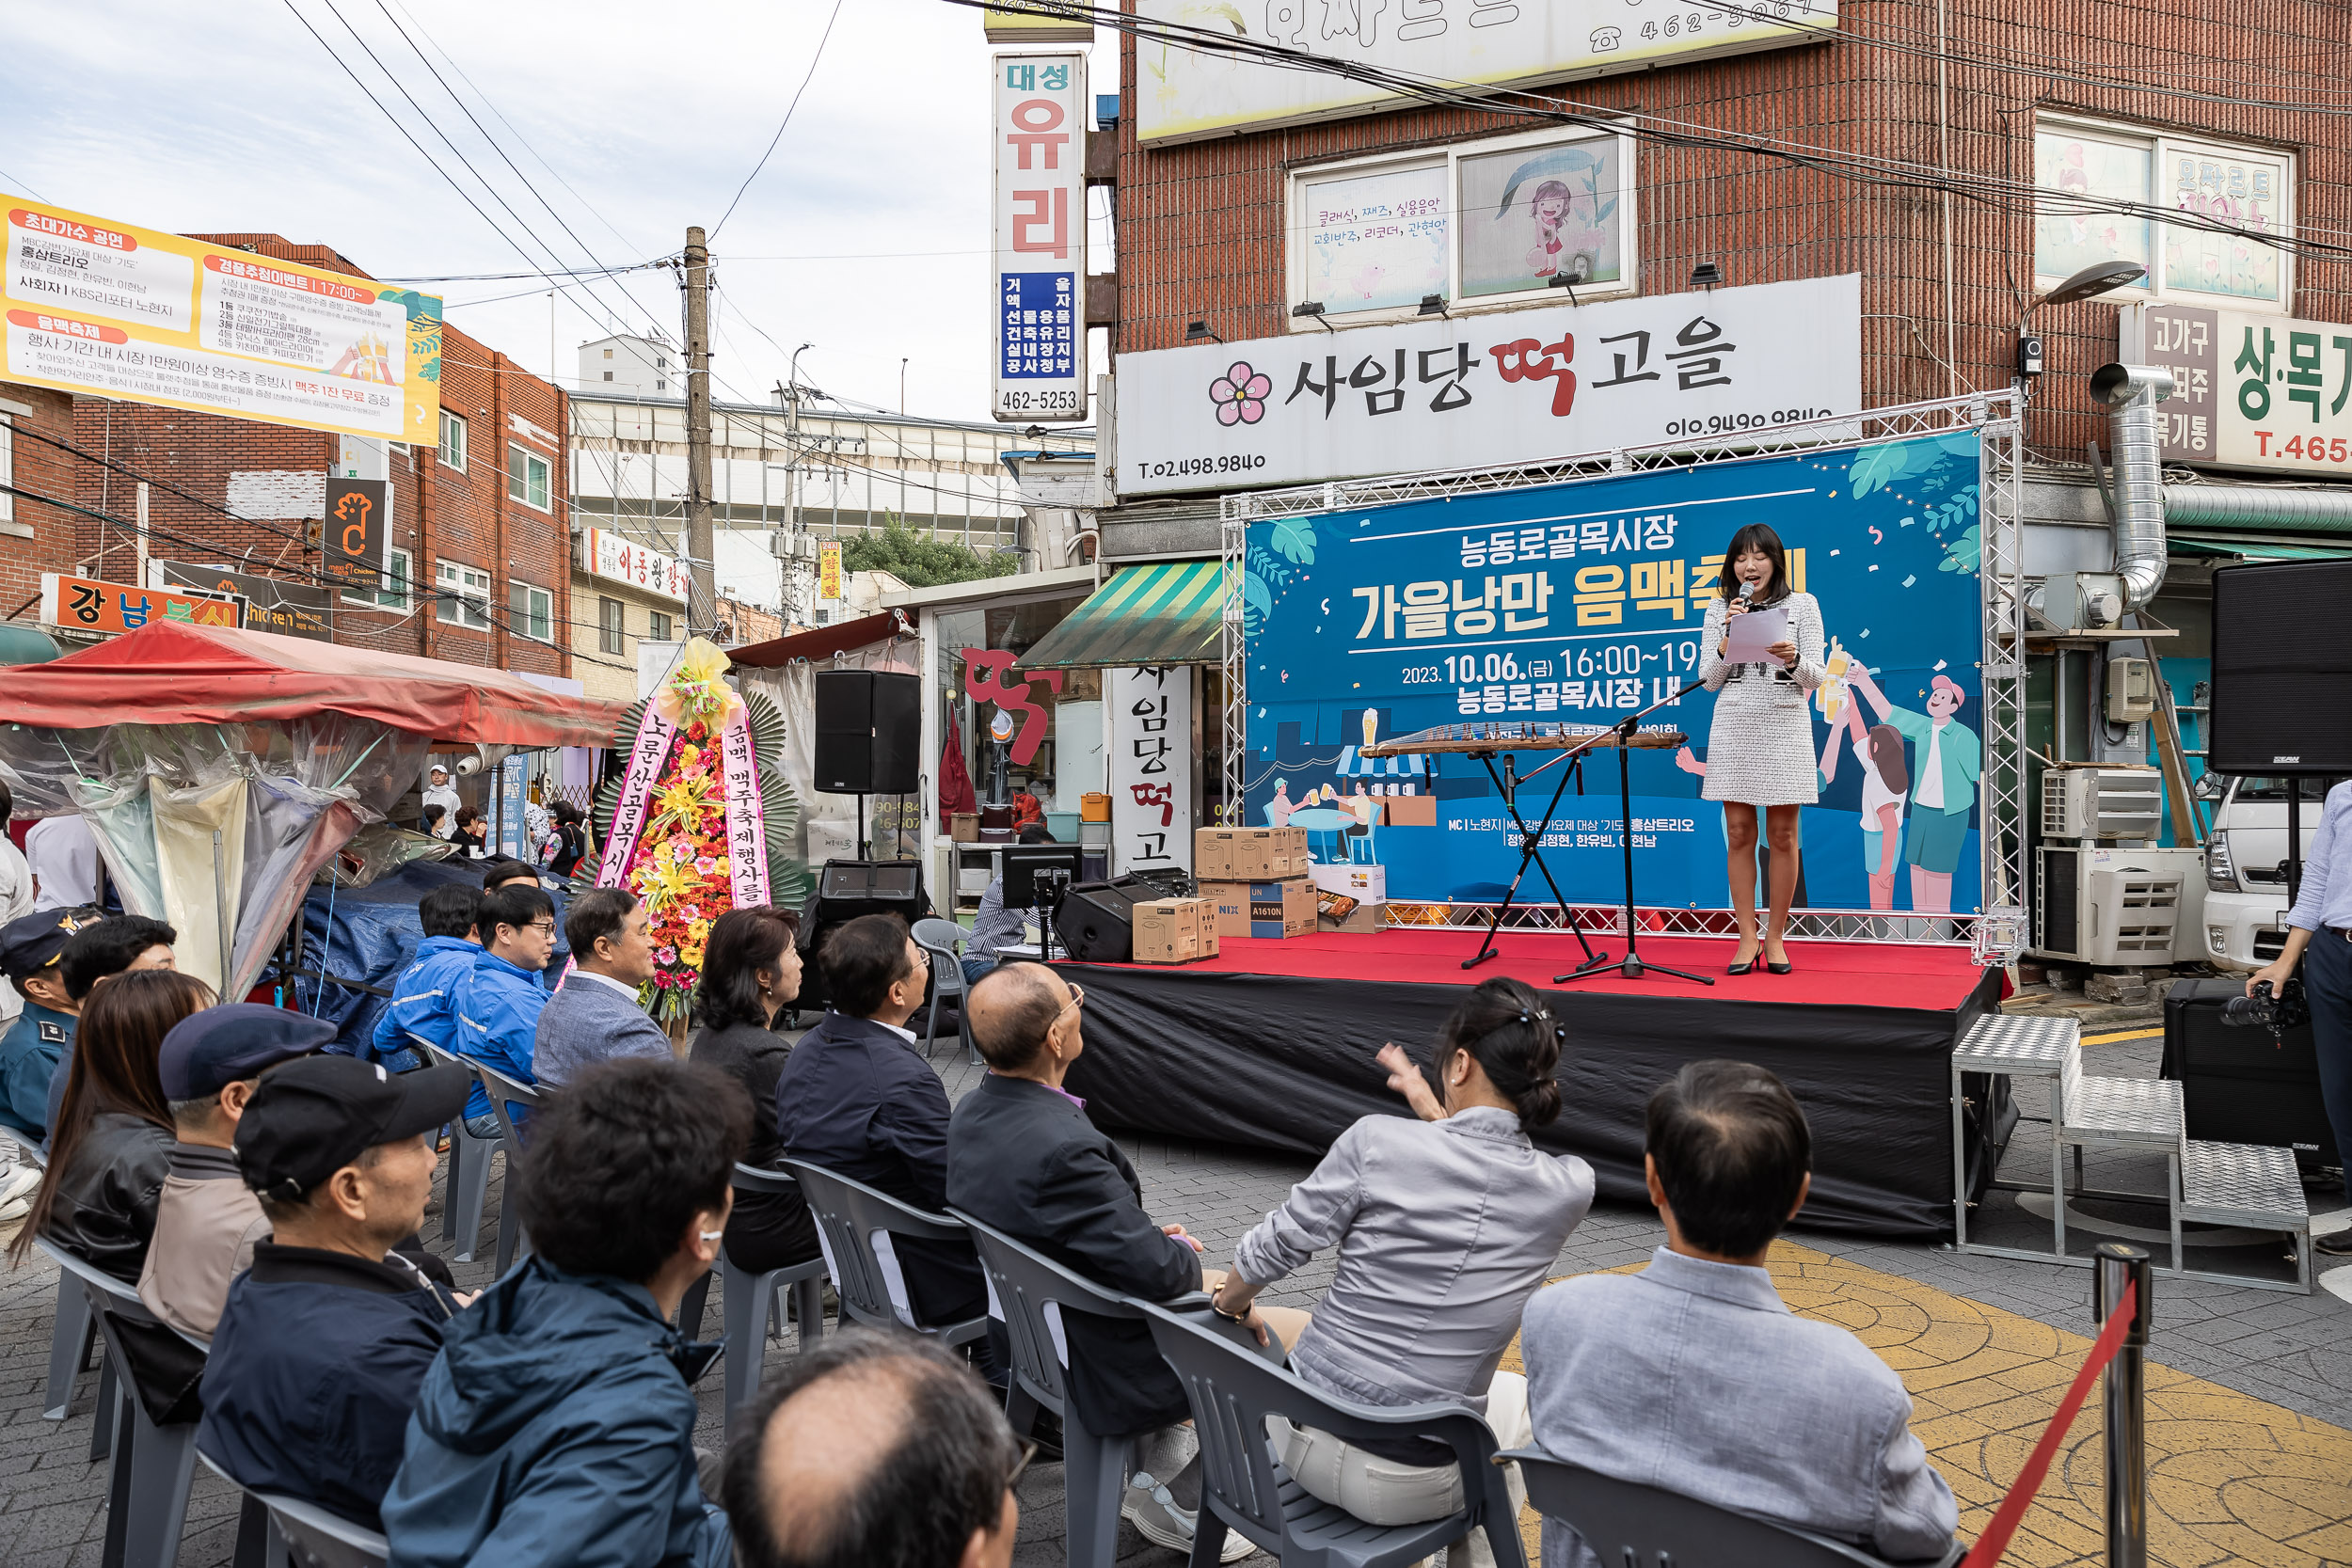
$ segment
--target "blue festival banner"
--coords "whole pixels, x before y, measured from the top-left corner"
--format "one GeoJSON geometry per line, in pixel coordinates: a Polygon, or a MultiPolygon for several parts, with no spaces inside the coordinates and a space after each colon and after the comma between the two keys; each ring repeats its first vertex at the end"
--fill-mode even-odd
{"type": "MultiPolygon", "coordinates": [[[[1731,534],[1748,523],[1771,524],[1788,547],[1792,583],[1820,601],[1830,679],[1807,703],[1821,796],[1801,813],[1800,908],[1976,911],[1981,902],[1977,806],[1981,766],[1979,440],[1972,432],[1251,523],[1244,584],[1248,696],[1246,820],[1306,828],[1317,862],[1381,864],[1391,901],[1499,901],[1518,864],[1518,833],[1485,768],[1470,755],[1365,758],[1363,746],[1451,722],[1525,720],[1606,727],[1696,679],[1701,628],[1731,534]]],[[[1729,894],[1722,809],[1701,798],[1714,698],[1702,688],[1649,716],[1643,727],[1685,731],[1687,745],[1629,752],[1637,898],[1643,906],[1727,909],[1729,894]]],[[[1613,752],[1597,750],[1544,829],[1548,864],[1572,902],[1620,902],[1624,821],[1613,752]]],[[[1532,826],[1550,798],[1556,771],[1519,787],[1517,804],[1532,826]]],[[[1521,752],[1522,776],[1552,753],[1521,752]]]]}

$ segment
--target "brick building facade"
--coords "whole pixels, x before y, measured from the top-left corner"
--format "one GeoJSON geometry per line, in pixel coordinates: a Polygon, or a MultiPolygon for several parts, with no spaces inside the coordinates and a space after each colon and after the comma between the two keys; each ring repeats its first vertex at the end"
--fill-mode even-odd
{"type": "MultiPolygon", "coordinates": [[[[2172,134],[2292,160],[2291,225],[2297,234],[2333,238],[2352,221],[2352,125],[2328,102],[2346,53],[2313,34],[2308,10],[2265,0],[2219,11],[2191,0],[2048,7],[2010,0],[1945,7],[1927,0],[1846,0],[1833,33],[1820,41],[1567,84],[1542,92],[1601,112],[1781,145],[1963,170],[2013,182],[2021,193],[1998,198],[1851,180],[1767,152],[1640,137],[1631,192],[1639,293],[1680,293],[1699,262],[1714,261],[1731,285],[1852,273],[1863,276],[1863,398],[1873,407],[2008,385],[2019,318],[2034,289],[2036,128],[2064,124],[2129,140],[2172,134]]],[[[1368,155],[1438,150],[1547,129],[1547,119],[1508,112],[1534,96],[1500,94],[1494,109],[1419,106],[1170,145],[1142,146],[1137,131],[1138,42],[1120,36],[1126,87],[1118,131],[1119,353],[1175,346],[1197,320],[1229,341],[1316,326],[1292,318],[1284,231],[1291,177],[1368,155]]],[[[2117,303],[2148,295],[2128,292],[2039,312],[2050,372],[2036,388],[2028,445],[2064,459],[2104,430],[2083,382],[2115,355],[2117,303]]],[[[2352,313],[2352,252],[2324,245],[2293,260],[2283,314],[2340,321],[2352,313]]],[[[1701,0],[1692,19],[1716,28],[1746,8],[1701,0]]],[[[2174,205],[2166,169],[2156,169],[2150,204],[2174,205]]]]}
{"type": "Polygon", "coordinates": [[[61,392],[0,380],[0,484],[8,488],[0,492],[0,622],[37,623],[42,573],[73,570],[77,518],[73,513],[39,498],[68,501],[74,495],[73,458],[51,443],[73,440],[73,400],[61,392]]]}
{"type": "MultiPolygon", "coordinates": [[[[386,453],[336,436],[170,408],[96,399],[73,400],[71,436],[91,458],[67,457],[57,475],[63,492],[90,513],[73,516],[72,555],[105,579],[129,582],[135,574],[135,492],[138,479],[150,480],[150,550],[153,557],[237,569],[315,588],[323,567],[319,528],[326,479],[331,471],[389,478],[392,491],[391,571],[382,591],[363,598],[345,593],[334,605],[335,640],[341,643],[546,675],[572,676],[570,550],[566,393],[447,324],[442,330],[440,427],[435,444],[391,445],[386,453]]],[[[368,274],[333,249],[256,233],[197,236],[276,258],[364,277],[368,274]]]]}

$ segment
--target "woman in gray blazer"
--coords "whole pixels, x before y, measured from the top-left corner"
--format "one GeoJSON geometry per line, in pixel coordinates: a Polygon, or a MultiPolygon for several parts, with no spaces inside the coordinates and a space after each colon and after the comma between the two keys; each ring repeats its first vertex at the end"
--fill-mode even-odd
{"type": "MultiPolygon", "coordinates": [[[[1211,1300],[1221,1316],[1255,1323],[1254,1296],[1327,1247],[1339,1249],[1334,1282],[1291,1351],[1291,1368],[1307,1382],[1350,1401],[1377,1405],[1452,1402],[1483,1416],[1505,1449],[1530,1441],[1524,1378],[1496,1370],[1528,1299],[1542,1284],[1594,1199],[1594,1173],[1583,1159],[1537,1152],[1528,1132],[1557,1118],[1562,1103],[1556,1074],[1564,1034],[1541,993],[1515,979],[1490,979],[1470,991],[1447,1021],[1427,1074],[1392,1043],[1378,1057],[1419,1120],[1377,1114],[1343,1133],[1314,1172],[1237,1245],[1233,1268],[1211,1300]]],[[[1268,1429],[1300,1487],[1374,1525],[1398,1525],[1440,1517],[1462,1506],[1464,1493],[1451,1449],[1422,1437],[1359,1448],[1316,1429],[1268,1429]]],[[[1483,1568],[1494,1560],[1482,1530],[1470,1536],[1467,1560],[1483,1568]]],[[[1509,1478],[1514,1500],[1524,1500],[1515,1467],[1509,1478]]]]}

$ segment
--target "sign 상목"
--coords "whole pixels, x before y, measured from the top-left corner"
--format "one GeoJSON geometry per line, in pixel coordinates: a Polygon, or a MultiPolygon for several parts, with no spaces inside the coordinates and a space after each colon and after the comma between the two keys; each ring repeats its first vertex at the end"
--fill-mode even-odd
{"type": "Polygon", "coordinates": [[[120,224],[2,194],[5,215],[5,353],[0,377],[74,393],[188,409],[275,424],[429,445],[437,439],[442,307],[439,297],[259,255],[235,247],[120,224]]]}
{"type": "Polygon", "coordinates": [[[1020,423],[1082,421],[1087,416],[1084,287],[1087,230],[1085,171],[1086,58],[1079,53],[992,55],[993,119],[993,268],[997,311],[992,411],[996,420],[1020,423]]]}
{"type": "MultiPolygon", "coordinates": [[[[1966,911],[1980,901],[1976,816],[1982,768],[1979,437],[1963,432],[1251,522],[1242,586],[1249,668],[1247,824],[1303,827],[1318,863],[1368,859],[1385,867],[1391,900],[1498,902],[1518,865],[1518,834],[1485,770],[1466,756],[1364,757],[1365,744],[1470,720],[1584,724],[1597,731],[1662,700],[1644,727],[1685,732],[1687,743],[1629,752],[1637,897],[1645,905],[1722,909],[1728,899],[1722,808],[1700,795],[1717,753],[1711,692],[1674,697],[1699,673],[1707,608],[1720,598],[1723,552],[1740,525],[1769,523],[1787,544],[1791,584],[1816,596],[1823,624],[1826,682],[1803,704],[1808,752],[1821,774],[1819,801],[1799,816],[1807,908],[1966,911]]],[[[1543,830],[1551,870],[1567,898],[1604,906],[1623,897],[1623,831],[1614,752],[1599,752],[1543,830]]],[[[1549,777],[1516,796],[1532,827],[1552,796],[1549,777]]],[[[1522,771],[1548,758],[1522,750],[1522,771]]]]}
{"type": "MultiPolygon", "coordinates": [[[[1742,5],[1644,6],[1641,0],[1406,0],[1392,11],[1383,0],[1269,0],[1244,15],[1220,0],[1138,0],[1138,12],[1148,20],[1226,33],[1422,80],[1496,91],[1801,42],[1836,31],[1837,0],[1764,0],[1742,5]]],[[[1139,136],[1144,143],[1177,141],[1270,126],[1388,110],[1408,101],[1389,87],[1325,71],[1292,69],[1211,49],[1194,50],[1148,37],[1137,41],[1139,136]]]]}
{"type": "Polygon", "coordinates": [[[1393,473],[1513,465],[1692,436],[1711,438],[1861,409],[1859,275],[1847,275],[1748,287],[1470,316],[1120,355],[1116,368],[1117,491],[1122,496],[1288,484],[1393,473]]]}
{"type": "Polygon", "coordinates": [[[2168,367],[2175,378],[2174,391],[2156,407],[2165,461],[2280,472],[2324,479],[2352,478],[2352,325],[2161,303],[2128,307],[2121,313],[2119,352],[2124,361],[2168,367]]]}
{"type": "Polygon", "coordinates": [[[322,528],[324,574],[344,594],[371,596],[381,589],[391,526],[391,490],[389,481],[350,478],[331,474],[326,483],[322,528]]]}
{"type": "Polygon", "coordinates": [[[1113,669],[1107,673],[1105,694],[1111,728],[1109,763],[1112,818],[1112,873],[1117,875],[1150,867],[1192,868],[1192,770],[1193,767],[1192,672],[1189,666],[1113,669]]]}
{"type": "Polygon", "coordinates": [[[683,562],[608,530],[591,529],[588,532],[584,553],[586,567],[592,574],[633,586],[656,594],[683,602],[689,597],[690,576],[683,562]]]}
{"type": "Polygon", "coordinates": [[[172,561],[155,560],[150,562],[153,587],[183,590],[225,597],[242,596],[246,599],[245,628],[332,642],[334,594],[326,589],[257,574],[172,561]]]}
{"type": "Polygon", "coordinates": [[[40,624],[66,630],[99,635],[120,635],[162,620],[233,628],[243,626],[246,603],[243,596],[166,591],[45,572],[41,574],[40,624]]]}
{"type": "Polygon", "coordinates": [[[836,603],[843,599],[842,546],[838,541],[827,541],[819,545],[818,596],[820,602],[836,603]]]}

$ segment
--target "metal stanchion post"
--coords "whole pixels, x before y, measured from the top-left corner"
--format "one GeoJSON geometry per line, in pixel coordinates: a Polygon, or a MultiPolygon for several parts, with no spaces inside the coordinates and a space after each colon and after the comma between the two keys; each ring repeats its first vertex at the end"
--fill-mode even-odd
{"type": "Polygon", "coordinates": [[[2128,1287],[2136,1288],[2134,1319],[2104,1376],[2106,1560],[2110,1568],[2147,1568],[2147,1548],[2144,1354],[2152,1318],[2150,1253],[2141,1248],[2120,1243],[2101,1243],[2094,1250],[2094,1319],[2103,1324],[2128,1287]]]}

